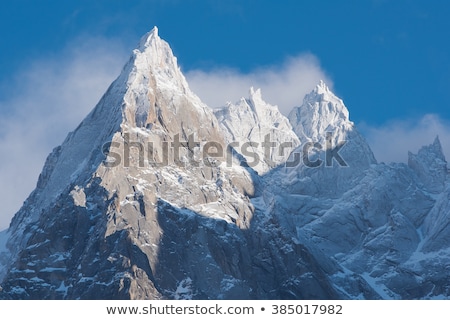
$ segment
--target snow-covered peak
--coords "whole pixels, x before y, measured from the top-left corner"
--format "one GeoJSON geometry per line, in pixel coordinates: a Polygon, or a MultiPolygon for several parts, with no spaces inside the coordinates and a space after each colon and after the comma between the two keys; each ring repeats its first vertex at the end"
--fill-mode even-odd
{"type": "Polygon", "coordinates": [[[434,141],[428,148],[432,153],[436,155],[436,157],[444,161],[445,161],[445,158],[439,136],[436,136],[435,140],[434,141]]]}
{"type": "Polygon", "coordinates": [[[154,26],[154,28],[142,37],[140,43],[139,48],[142,52],[144,48],[154,45],[156,41],[161,40],[159,37],[158,33],[158,29],[157,26],[154,26]]]}
{"type": "MultiPolygon", "coordinates": [[[[446,164],[446,160],[443,152],[439,137],[437,135],[432,144],[425,146],[421,147],[416,156],[421,158],[422,159],[431,159],[435,160],[441,164],[446,164]]],[[[415,155],[411,154],[410,152],[410,157],[415,155]]]]}
{"type": "Polygon", "coordinates": [[[294,131],[300,139],[302,144],[309,141],[316,142],[328,147],[336,146],[345,142],[346,144],[344,152],[352,152],[356,158],[359,158],[358,162],[364,167],[370,164],[377,163],[369,146],[363,137],[359,133],[355,127],[353,122],[349,120],[349,112],[343,101],[333,93],[325,83],[321,80],[311,92],[305,96],[302,104],[291,111],[288,117],[294,131]]]}
{"type": "Polygon", "coordinates": [[[253,87],[250,87],[249,92],[249,101],[251,101],[251,105],[255,106],[264,105],[266,104],[262,97],[261,89],[259,88],[255,90],[253,87]]]}
{"type": "Polygon", "coordinates": [[[261,121],[266,122],[267,120],[272,121],[274,117],[279,117],[281,114],[278,108],[278,106],[272,105],[268,103],[263,99],[261,89],[259,88],[255,90],[253,87],[250,87],[249,92],[249,99],[241,99],[240,103],[246,104],[254,111],[257,116],[261,121]]]}
{"type": "Polygon", "coordinates": [[[279,111],[278,107],[270,104],[263,100],[261,90],[251,87],[249,91],[249,99],[243,98],[234,104],[229,102],[227,106],[215,110],[214,112],[226,137],[228,143],[235,142],[239,142],[238,152],[242,153],[249,163],[256,163],[252,167],[260,174],[264,173],[279,164],[285,162],[289,154],[299,143],[299,139],[293,131],[288,119],[279,111]],[[292,148],[286,148],[285,153],[280,155],[278,147],[283,143],[291,144],[292,148]],[[252,144],[251,152],[256,154],[259,161],[255,161],[254,155],[242,149],[248,143],[252,144]],[[270,156],[267,155],[267,149],[263,146],[271,142],[270,156]]]}
{"type": "MultiPolygon", "coordinates": [[[[91,168],[99,165],[103,160],[102,147],[116,138],[122,139],[123,133],[136,132],[136,128],[144,129],[142,133],[159,135],[160,139],[171,140],[177,134],[196,134],[196,139],[222,142],[223,140],[217,121],[212,112],[198,97],[189,90],[187,83],[168,44],[158,36],[158,28],[154,29],[144,36],[117,79],[110,86],[97,105],[74,132],[70,133],[62,145],[54,149],[47,159],[36,188],[31,197],[33,204],[33,210],[22,209],[12,221],[12,229],[21,228],[27,222],[31,223],[38,218],[42,210],[54,201],[65,189],[69,183],[75,183],[89,177],[91,168]]],[[[16,232],[18,239],[20,239],[20,232],[16,232]]],[[[120,146],[125,142],[120,140],[120,146]]]]}
{"type": "Polygon", "coordinates": [[[306,95],[302,104],[310,107],[306,109],[308,109],[312,116],[314,114],[319,114],[328,118],[331,122],[335,123],[338,121],[349,121],[349,114],[348,110],[341,99],[336,96],[322,80],[310,93],[306,95]]]}
{"type": "Polygon", "coordinates": [[[318,84],[316,86],[314,90],[314,92],[319,93],[317,94],[331,93],[331,92],[329,88],[323,80],[320,80],[318,84]]]}
{"type": "Polygon", "coordinates": [[[410,152],[408,154],[408,165],[417,175],[423,184],[432,192],[440,192],[444,190],[447,173],[447,165],[440,141],[438,137],[436,137],[433,143],[420,149],[416,155],[410,152]]]}
{"type": "MultiPolygon", "coordinates": [[[[134,56],[130,78],[129,85],[133,85],[135,79],[134,75],[137,76],[141,75],[145,77],[154,78],[150,80],[157,81],[159,85],[162,85],[171,89],[177,89],[184,93],[188,92],[188,85],[178,65],[177,60],[172,51],[168,43],[161,39],[158,34],[158,28],[154,27],[151,31],[141,38],[139,45],[133,52],[134,56]]],[[[137,81],[141,81],[141,77],[137,77],[137,81]]]]}
{"type": "MultiPolygon", "coordinates": [[[[123,111],[124,125],[130,127],[151,127],[175,134],[182,132],[189,133],[195,132],[194,120],[195,116],[202,118],[201,123],[209,123],[216,121],[211,110],[190,90],[187,82],[178,65],[177,60],[168,43],[159,37],[157,26],[141,39],[139,46],[135,49],[128,65],[123,72],[126,89],[123,111]],[[184,128],[182,123],[190,125],[184,128]]],[[[205,138],[212,133],[204,134],[205,138]]],[[[216,133],[211,136],[218,138],[216,133]]]]}
{"type": "Polygon", "coordinates": [[[307,194],[324,193],[334,194],[348,190],[363,172],[377,162],[368,144],[349,119],[349,113],[342,100],[337,97],[322,80],[304,99],[302,104],[291,111],[288,117],[294,131],[300,139],[301,146],[293,154],[302,154],[304,159],[299,166],[291,167],[287,170],[295,177],[289,185],[289,189],[295,189],[299,192],[307,194]],[[318,167],[311,171],[310,159],[317,160],[314,165],[318,167]],[[313,181],[313,184],[305,184],[304,181],[313,181]]]}
{"type": "Polygon", "coordinates": [[[138,71],[147,72],[151,70],[155,72],[161,77],[170,78],[174,81],[182,83],[183,86],[188,86],[181,72],[176,59],[168,43],[160,38],[158,34],[158,28],[155,26],[152,30],[142,37],[137,48],[133,52],[135,56],[134,66],[138,71]]]}
{"type": "Polygon", "coordinates": [[[309,141],[322,141],[327,132],[333,131],[343,139],[347,135],[344,133],[353,129],[353,124],[349,119],[349,114],[348,110],[341,99],[334,95],[334,94],[322,80],[310,93],[306,95],[301,106],[294,108],[291,112],[288,117],[296,133],[302,142],[309,141]]]}

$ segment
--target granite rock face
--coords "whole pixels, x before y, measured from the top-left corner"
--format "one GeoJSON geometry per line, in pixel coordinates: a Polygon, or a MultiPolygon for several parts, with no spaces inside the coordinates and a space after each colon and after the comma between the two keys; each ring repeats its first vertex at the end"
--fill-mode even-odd
{"type": "Polygon", "coordinates": [[[378,164],[368,145],[350,120],[347,108],[322,81],[287,118],[276,107],[265,102],[260,91],[251,89],[249,98],[213,111],[191,91],[168,44],[160,38],[156,28],[144,36],[120,75],[88,116],[49,156],[33,192],[13,219],[8,230],[0,232],[0,298],[5,299],[419,299],[448,298],[450,294],[450,202],[447,165],[438,140],[409,157],[409,164],[378,164]]]}

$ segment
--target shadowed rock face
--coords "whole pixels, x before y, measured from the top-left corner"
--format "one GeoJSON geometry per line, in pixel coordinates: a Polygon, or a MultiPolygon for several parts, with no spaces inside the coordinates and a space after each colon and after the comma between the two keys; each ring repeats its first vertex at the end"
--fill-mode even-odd
{"type": "MultiPolygon", "coordinates": [[[[266,231],[265,226],[243,221],[251,214],[250,203],[242,203],[248,207],[234,208],[233,223],[228,222],[222,217],[215,218],[177,206],[154,196],[158,191],[127,181],[129,197],[121,201],[120,192],[110,193],[102,186],[108,177],[93,179],[83,191],[86,195],[85,207],[77,205],[71,195],[63,194],[47,212],[43,212],[37,224],[24,231],[31,234],[27,247],[18,253],[3,283],[3,298],[24,299],[170,299],[178,298],[211,299],[339,298],[339,296],[329,283],[325,274],[307,249],[299,244],[292,244],[277,230],[266,231]]],[[[114,174],[115,183],[119,183],[119,174],[114,174]]],[[[220,211],[220,206],[214,209],[220,211]]]]}
{"type": "MultiPolygon", "coordinates": [[[[156,28],[143,38],[121,74],[86,118],[49,156],[34,191],[14,218],[7,232],[0,233],[0,299],[384,299],[448,297],[449,293],[449,211],[447,169],[438,141],[410,157],[409,166],[377,164],[368,146],[349,119],[347,109],[335,95],[321,82],[287,118],[272,106],[263,101],[259,90],[251,90],[250,98],[212,112],[190,89],[167,43],[160,39],[156,28]],[[327,146],[327,131],[333,131],[331,146],[347,139],[348,144],[342,148],[342,157],[349,163],[345,168],[336,164],[312,168],[303,163],[293,167],[284,167],[289,155],[271,155],[254,168],[249,167],[251,157],[236,148],[227,148],[226,144],[254,142],[261,146],[268,132],[276,143],[291,142],[294,152],[302,152],[303,143],[317,142],[327,146]],[[205,147],[213,141],[212,151],[205,147]]],[[[327,150],[319,150],[307,156],[325,157],[327,150]]],[[[265,156],[263,149],[253,150],[261,157],[265,156]]]]}

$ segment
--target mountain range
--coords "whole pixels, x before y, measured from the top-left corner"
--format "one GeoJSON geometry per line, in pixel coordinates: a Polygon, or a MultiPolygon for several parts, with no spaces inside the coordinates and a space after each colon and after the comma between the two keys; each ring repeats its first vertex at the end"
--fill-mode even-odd
{"type": "Polygon", "coordinates": [[[438,136],[431,144],[408,156],[408,163],[378,163],[365,139],[350,120],[346,106],[322,81],[285,117],[275,106],[264,101],[261,90],[250,88],[249,97],[216,109],[209,108],[189,87],[168,44],[160,38],[156,27],[143,37],[119,76],[111,85],[95,107],[80,124],[48,157],[34,190],[14,217],[8,229],[0,233],[0,298],[5,299],[445,299],[450,297],[450,195],[449,172],[438,136]]]}

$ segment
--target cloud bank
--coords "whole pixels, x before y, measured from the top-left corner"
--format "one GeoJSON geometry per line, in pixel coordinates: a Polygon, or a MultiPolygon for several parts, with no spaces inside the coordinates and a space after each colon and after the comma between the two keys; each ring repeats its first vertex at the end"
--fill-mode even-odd
{"type": "Polygon", "coordinates": [[[0,194],[2,194],[2,205],[0,211],[0,230],[7,227],[13,215],[20,207],[31,191],[35,188],[38,177],[47,156],[51,150],[62,142],[69,131],[74,129],[96,104],[109,85],[118,75],[127,57],[127,53],[118,42],[102,39],[86,38],[72,42],[70,46],[57,55],[36,61],[23,70],[17,73],[7,86],[13,88],[8,95],[0,100],[0,148],[2,156],[0,160],[0,194]]]}
{"type": "Polygon", "coordinates": [[[311,54],[302,54],[297,56],[286,59],[281,65],[277,65],[258,68],[247,73],[242,73],[235,69],[225,68],[217,68],[209,71],[193,70],[187,72],[186,77],[192,90],[209,106],[215,108],[223,106],[228,102],[234,102],[238,101],[243,97],[248,98],[248,91],[250,87],[261,88],[264,100],[273,105],[277,105],[282,113],[286,115],[291,111],[293,107],[300,105],[304,96],[312,90],[321,80],[325,81],[330,88],[334,86],[330,78],[321,67],[317,58],[311,54]]]}
{"type": "Polygon", "coordinates": [[[391,121],[381,126],[372,126],[365,124],[360,124],[358,127],[366,138],[374,153],[376,158],[380,162],[407,162],[408,152],[416,153],[423,146],[431,144],[434,140],[436,136],[439,136],[446,159],[450,159],[450,123],[433,114],[425,114],[421,119],[395,120],[391,121]]]}

